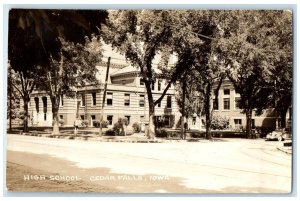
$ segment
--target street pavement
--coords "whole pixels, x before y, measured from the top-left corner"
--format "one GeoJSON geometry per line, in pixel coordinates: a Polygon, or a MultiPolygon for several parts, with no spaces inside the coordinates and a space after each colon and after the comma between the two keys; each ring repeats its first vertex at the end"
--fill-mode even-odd
{"type": "Polygon", "coordinates": [[[276,148],[279,144],[275,141],[265,141],[261,139],[250,140],[244,139],[224,139],[220,141],[214,141],[200,140],[200,142],[143,143],[129,143],[107,142],[60,139],[16,135],[7,135],[7,161],[51,173],[68,176],[76,176],[88,182],[105,186],[127,193],[287,193],[291,192],[292,155],[281,152],[276,148]]]}

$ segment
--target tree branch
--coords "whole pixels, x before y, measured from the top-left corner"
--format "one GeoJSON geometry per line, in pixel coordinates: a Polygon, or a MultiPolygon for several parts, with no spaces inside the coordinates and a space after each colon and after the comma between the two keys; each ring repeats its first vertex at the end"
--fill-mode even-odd
{"type": "Polygon", "coordinates": [[[18,88],[18,86],[13,83],[12,82],[13,87],[20,93],[22,97],[24,97],[24,93],[18,88]]]}
{"type": "Polygon", "coordinates": [[[160,101],[161,103],[161,101],[164,97],[166,94],[172,83],[170,82],[169,81],[168,85],[167,85],[159,99],[157,99],[154,103],[154,105],[157,105],[160,101]]]}

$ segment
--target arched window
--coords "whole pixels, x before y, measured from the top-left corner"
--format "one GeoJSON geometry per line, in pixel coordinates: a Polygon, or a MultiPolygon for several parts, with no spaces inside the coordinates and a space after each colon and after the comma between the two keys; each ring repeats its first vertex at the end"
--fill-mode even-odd
{"type": "Polygon", "coordinates": [[[39,113],[39,98],[37,97],[34,98],[36,108],[36,112],[39,113]]]}

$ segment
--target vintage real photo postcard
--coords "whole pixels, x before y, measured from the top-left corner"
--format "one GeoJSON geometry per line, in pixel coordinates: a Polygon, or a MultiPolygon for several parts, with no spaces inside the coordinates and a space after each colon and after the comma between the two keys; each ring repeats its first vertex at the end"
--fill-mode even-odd
{"type": "Polygon", "coordinates": [[[293,43],[292,10],[218,10],[214,9],[174,10],[161,9],[117,10],[10,9],[8,19],[7,102],[6,167],[6,188],[8,192],[69,192],[92,193],[182,193],[186,194],[253,193],[292,193],[293,107],[292,101],[293,43]]]}

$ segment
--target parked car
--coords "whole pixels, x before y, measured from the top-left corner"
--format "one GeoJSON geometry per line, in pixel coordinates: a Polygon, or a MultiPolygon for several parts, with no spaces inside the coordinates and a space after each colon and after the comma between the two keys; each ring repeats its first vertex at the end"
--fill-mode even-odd
{"type": "Polygon", "coordinates": [[[282,129],[277,129],[272,132],[267,134],[266,139],[269,140],[274,140],[283,141],[288,138],[290,138],[290,134],[283,128],[284,129],[280,128],[282,129]]]}

